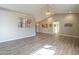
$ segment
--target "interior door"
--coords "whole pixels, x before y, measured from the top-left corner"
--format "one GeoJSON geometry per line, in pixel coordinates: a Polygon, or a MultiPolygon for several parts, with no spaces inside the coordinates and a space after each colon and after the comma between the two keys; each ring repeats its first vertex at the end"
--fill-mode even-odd
{"type": "Polygon", "coordinates": [[[55,34],[59,33],[59,22],[54,22],[53,25],[53,33],[55,34]]]}

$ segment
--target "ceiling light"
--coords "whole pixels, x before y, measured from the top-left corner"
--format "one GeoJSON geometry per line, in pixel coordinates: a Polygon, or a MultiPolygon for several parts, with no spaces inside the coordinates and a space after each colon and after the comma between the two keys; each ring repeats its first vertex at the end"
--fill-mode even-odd
{"type": "Polygon", "coordinates": [[[52,12],[52,7],[50,5],[46,5],[47,12],[46,10],[45,14],[46,16],[50,16],[55,13],[52,12]]]}
{"type": "Polygon", "coordinates": [[[46,17],[47,16],[51,15],[51,12],[47,11],[46,13],[46,17]]]}
{"type": "Polygon", "coordinates": [[[69,11],[69,13],[72,13],[72,11],[69,11]]]}

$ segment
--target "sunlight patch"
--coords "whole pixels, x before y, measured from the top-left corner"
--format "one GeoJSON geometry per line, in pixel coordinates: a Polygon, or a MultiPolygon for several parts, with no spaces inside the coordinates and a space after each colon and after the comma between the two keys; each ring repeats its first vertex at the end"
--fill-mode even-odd
{"type": "Polygon", "coordinates": [[[53,46],[49,45],[45,45],[44,48],[51,48],[53,46]]]}
{"type": "Polygon", "coordinates": [[[48,49],[42,48],[33,54],[31,55],[53,55],[55,52],[56,51],[48,49]]]}

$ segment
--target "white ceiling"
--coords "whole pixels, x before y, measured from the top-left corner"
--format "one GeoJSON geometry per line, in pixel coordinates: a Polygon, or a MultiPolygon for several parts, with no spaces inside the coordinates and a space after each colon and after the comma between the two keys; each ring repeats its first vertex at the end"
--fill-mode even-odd
{"type": "MultiPolygon", "coordinates": [[[[46,9],[46,5],[44,4],[0,4],[0,7],[6,8],[17,11],[27,13],[32,15],[38,20],[43,19],[45,16],[46,9]]],[[[52,4],[50,5],[52,9],[54,12],[55,13],[69,13],[67,12],[72,11],[72,13],[79,13],[79,5],[77,4],[52,4]]]]}

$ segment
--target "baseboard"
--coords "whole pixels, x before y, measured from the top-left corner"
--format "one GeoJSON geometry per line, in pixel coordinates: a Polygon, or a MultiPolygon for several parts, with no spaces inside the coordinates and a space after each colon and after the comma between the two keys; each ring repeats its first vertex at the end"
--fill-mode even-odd
{"type": "MultiPolygon", "coordinates": [[[[66,36],[70,37],[79,38],[79,36],[72,35],[66,34],[62,34],[58,33],[60,34],[50,33],[44,33],[46,34],[58,35],[66,36]]],[[[43,33],[44,32],[41,32],[39,33],[43,33]]]]}
{"type": "Polygon", "coordinates": [[[58,35],[66,36],[70,37],[79,38],[79,36],[72,35],[64,34],[60,34],[58,35]]]}

